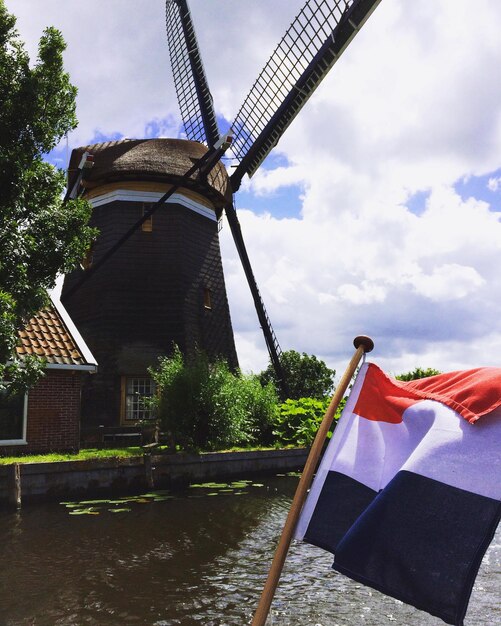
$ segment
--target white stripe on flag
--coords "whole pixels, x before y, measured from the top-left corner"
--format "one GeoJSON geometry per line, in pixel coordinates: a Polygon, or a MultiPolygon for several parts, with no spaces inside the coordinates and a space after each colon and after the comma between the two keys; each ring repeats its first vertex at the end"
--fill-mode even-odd
{"type": "Polygon", "coordinates": [[[358,373],[345,406],[339,419],[334,432],[320,463],[296,528],[294,537],[299,540],[303,540],[321,491],[328,473],[334,461],[337,452],[343,445],[345,433],[349,434],[349,430],[351,425],[350,418],[357,401],[364,382],[365,376],[368,368],[368,364],[364,362],[358,373]]]}

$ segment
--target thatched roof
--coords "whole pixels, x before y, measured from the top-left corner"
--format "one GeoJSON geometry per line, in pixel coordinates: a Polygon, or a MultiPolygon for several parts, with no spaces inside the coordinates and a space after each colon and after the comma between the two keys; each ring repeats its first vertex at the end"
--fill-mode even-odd
{"type": "Polygon", "coordinates": [[[84,152],[90,152],[94,157],[94,167],[86,174],[84,186],[90,189],[108,183],[119,181],[148,181],[179,184],[206,196],[220,209],[225,202],[225,198],[230,198],[229,178],[224,167],[220,161],[209,174],[207,181],[202,180],[198,172],[189,179],[184,176],[197,160],[205,154],[207,148],[198,142],[176,139],[152,139],[134,140],[127,139],[79,147],[72,151],[67,177],[72,180],[84,152]]]}

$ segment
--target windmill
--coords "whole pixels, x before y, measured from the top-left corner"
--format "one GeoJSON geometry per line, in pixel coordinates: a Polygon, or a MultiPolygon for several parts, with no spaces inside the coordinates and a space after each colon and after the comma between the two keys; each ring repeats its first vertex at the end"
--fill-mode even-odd
{"type": "Polygon", "coordinates": [[[237,164],[230,177],[220,160],[230,143],[226,135],[221,137],[187,0],[166,0],[167,38],[178,101],[187,139],[118,140],[74,149],[68,166],[68,197],[85,196],[93,205],[92,223],[101,231],[86,267],[66,276],[61,298],[99,362],[99,370],[82,394],[82,416],[84,423],[114,425],[119,414],[120,425],[129,425],[148,417],[139,399],[153,392],[147,369],[176,342],[187,355],[200,347],[211,356],[223,355],[234,367],[237,361],[219,248],[218,222],[225,212],[250,289],[270,357],[283,389],[287,389],[280,363],[281,350],[258,289],[246,249],[233,199],[245,175],[252,176],[377,5],[380,0],[308,0],[275,49],[246,98],[231,127],[231,150],[237,164]]]}
{"type": "MultiPolygon", "coordinates": [[[[305,4],[280,41],[246,97],[231,127],[232,142],[231,149],[234,158],[238,163],[230,178],[230,189],[232,196],[240,187],[244,175],[252,176],[279,141],[282,135],[381,0],[308,0],[305,4]]],[[[187,0],[166,0],[167,36],[173,75],[179,106],[186,136],[190,139],[204,144],[211,150],[221,138],[212,98],[205,73],[192,19],[187,0]]],[[[281,350],[258,288],[246,249],[233,199],[225,205],[224,209],[252,296],[272,364],[284,391],[286,386],[280,362],[281,350]]]]}

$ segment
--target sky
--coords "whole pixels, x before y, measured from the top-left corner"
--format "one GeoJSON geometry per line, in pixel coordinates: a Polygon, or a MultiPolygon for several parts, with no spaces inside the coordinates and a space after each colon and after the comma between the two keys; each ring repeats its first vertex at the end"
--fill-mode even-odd
{"type": "MultiPolygon", "coordinates": [[[[256,278],[281,348],[318,355],[341,374],[353,351],[353,337],[368,334],[376,344],[371,358],[393,375],[419,367],[431,367],[444,371],[501,364],[501,82],[498,77],[501,60],[501,3],[497,0],[383,0],[281,139],[277,147],[252,179],[245,179],[235,201],[256,278]]],[[[165,30],[164,0],[6,0],[6,7],[18,17],[17,27],[33,59],[43,27],[53,25],[61,30],[68,44],[64,64],[78,90],[77,113],[80,125],[50,157],[63,169],[73,147],[112,138],[179,137],[182,130],[170,69],[165,30]]],[[[229,125],[270,54],[301,7],[303,0],[191,0],[190,6],[218,119],[229,125]]],[[[268,363],[266,348],[227,223],[220,234],[225,279],[239,360],[242,370],[260,372],[268,363]]]]}

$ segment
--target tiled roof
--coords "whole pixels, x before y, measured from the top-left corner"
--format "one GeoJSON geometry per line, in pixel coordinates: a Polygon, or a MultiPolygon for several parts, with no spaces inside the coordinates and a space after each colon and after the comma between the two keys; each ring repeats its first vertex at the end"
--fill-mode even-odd
{"type": "Polygon", "coordinates": [[[65,366],[70,368],[73,366],[78,369],[82,367],[86,368],[91,365],[95,367],[95,363],[89,363],[89,359],[79,345],[78,340],[70,330],[53,303],[31,318],[24,329],[19,332],[19,342],[16,350],[19,357],[33,355],[45,358],[48,366],[65,366]]]}

